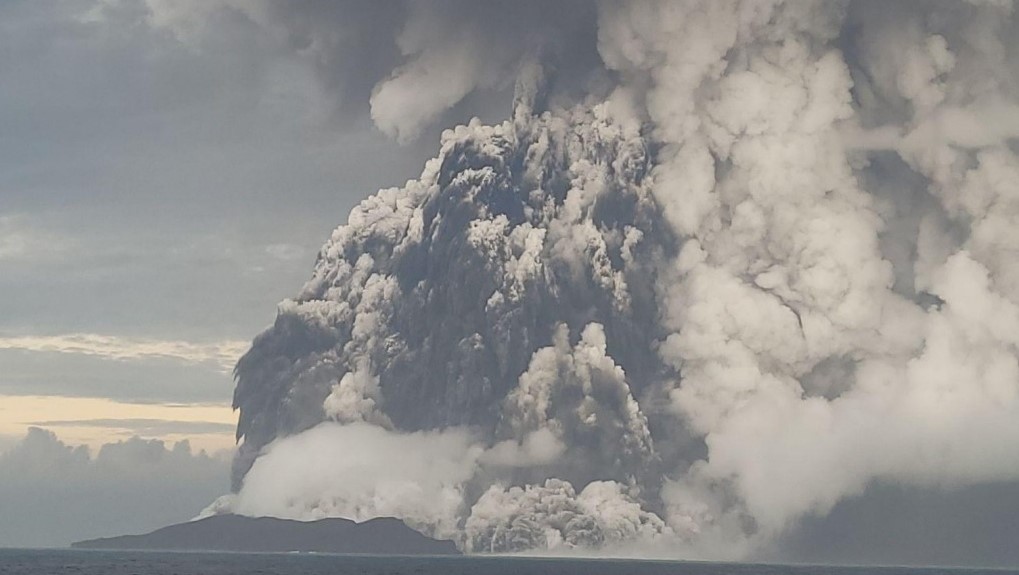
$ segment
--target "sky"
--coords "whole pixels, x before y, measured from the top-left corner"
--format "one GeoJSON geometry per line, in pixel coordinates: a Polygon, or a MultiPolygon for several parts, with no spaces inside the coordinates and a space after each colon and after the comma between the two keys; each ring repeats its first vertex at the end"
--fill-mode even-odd
{"type": "Polygon", "coordinates": [[[8,444],[32,425],[55,429],[64,440],[96,446],[133,435],[174,440],[187,436],[195,446],[215,451],[232,446],[231,367],[255,334],[274,320],[276,302],[295,292],[307,278],[318,248],[356,202],[378,188],[399,185],[419,173],[429,146],[400,145],[373,127],[366,106],[344,105],[339,95],[327,89],[312,59],[297,57],[289,47],[237,13],[213,13],[214,32],[183,32],[161,24],[160,2],[5,1],[0,7],[0,206],[0,434],[8,444]],[[138,419],[164,420],[159,426],[139,426],[138,419]]]}
{"type": "MultiPolygon", "coordinates": [[[[308,276],[318,248],[355,203],[378,188],[399,185],[418,175],[432,145],[398,143],[374,128],[366,106],[345,103],[314,62],[236,11],[222,10],[209,15],[209,31],[173,27],[175,5],[137,0],[80,2],[17,0],[0,3],[0,399],[0,454],[17,446],[34,427],[57,434],[21,446],[22,450],[54,442],[89,446],[93,457],[115,444],[129,460],[134,438],[165,441],[167,452],[180,440],[214,458],[193,461],[210,479],[193,482],[184,507],[165,504],[118,526],[115,518],[60,532],[0,527],[0,545],[62,545],[74,538],[156,526],[188,518],[227,490],[236,416],[230,409],[233,365],[253,336],[273,321],[277,302],[298,290],[308,276]]],[[[6,515],[12,502],[46,498],[16,493],[9,482],[0,487],[0,507],[6,515]]],[[[110,482],[109,491],[142,491],[140,477],[110,482]]],[[[0,471],[15,460],[0,455],[0,471]]],[[[421,142],[438,139],[435,131],[421,136],[421,142]]]]}

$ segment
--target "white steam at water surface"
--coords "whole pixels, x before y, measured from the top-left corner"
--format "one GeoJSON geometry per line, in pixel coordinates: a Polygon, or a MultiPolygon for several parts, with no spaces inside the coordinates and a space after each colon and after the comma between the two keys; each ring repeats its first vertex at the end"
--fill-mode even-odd
{"type": "MultiPolygon", "coordinates": [[[[461,5],[451,1],[432,11],[413,5],[393,39],[406,61],[373,89],[372,114],[380,129],[406,141],[471,92],[517,78],[512,119],[491,127],[476,121],[444,132],[439,153],[417,180],[366,198],[322,248],[311,279],[237,365],[240,453],[235,463],[235,493],[221,507],[237,512],[298,518],[398,516],[427,533],[455,539],[467,551],[507,551],[649,545],[687,556],[734,557],[764,547],[808,516],[821,515],[876,482],[939,488],[1019,480],[1019,211],[1016,14],[1009,2],[706,1],[565,4],[548,18],[531,2],[494,34],[495,7],[466,10],[455,26],[441,15],[461,5]]],[[[292,25],[262,13],[267,28],[292,25]]]]}

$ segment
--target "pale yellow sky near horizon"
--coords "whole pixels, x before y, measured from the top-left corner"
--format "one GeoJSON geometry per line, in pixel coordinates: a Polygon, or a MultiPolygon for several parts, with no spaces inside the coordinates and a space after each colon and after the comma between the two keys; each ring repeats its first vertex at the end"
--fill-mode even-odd
{"type": "MultiPolygon", "coordinates": [[[[221,452],[235,448],[234,433],[237,417],[227,401],[219,402],[184,401],[175,403],[134,401],[108,397],[47,394],[0,393],[0,451],[18,442],[32,426],[53,431],[67,445],[88,445],[94,455],[103,444],[126,440],[133,436],[161,440],[170,445],[182,440],[189,440],[193,451],[221,452]]],[[[120,337],[91,333],[74,333],[48,336],[22,336],[0,335],[0,351],[22,354],[26,357],[88,357],[109,366],[110,373],[122,366],[138,366],[175,365],[192,366],[217,378],[227,378],[238,357],[248,348],[250,342],[229,340],[205,342],[120,337]]],[[[62,379],[72,388],[76,378],[44,361],[36,364],[35,371],[28,374],[39,377],[39,365],[45,372],[52,370],[51,379],[62,379]]],[[[83,395],[98,392],[94,389],[82,389],[83,395]]],[[[188,377],[192,374],[177,373],[176,377],[188,377]]]]}
{"type": "Polygon", "coordinates": [[[193,451],[204,450],[210,454],[234,449],[234,434],[227,429],[236,425],[236,415],[227,404],[160,404],[130,403],[100,398],[80,398],[76,397],[0,395],[0,434],[15,442],[24,436],[30,427],[40,427],[54,432],[60,440],[69,445],[87,445],[94,455],[103,444],[126,440],[135,435],[147,439],[159,439],[170,445],[181,440],[188,440],[193,451]],[[222,427],[222,430],[175,432],[147,434],[131,427],[131,420],[149,420],[222,427]],[[108,420],[99,425],[94,422],[108,420]]]}

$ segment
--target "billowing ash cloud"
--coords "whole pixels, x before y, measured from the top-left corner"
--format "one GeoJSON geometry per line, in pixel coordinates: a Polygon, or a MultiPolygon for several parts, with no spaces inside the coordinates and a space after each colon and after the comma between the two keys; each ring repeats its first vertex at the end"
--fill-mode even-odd
{"type": "Polygon", "coordinates": [[[586,34],[560,15],[535,22],[531,4],[492,35],[486,13],[455,20],[415,3],[395,39],[406,60],[373,90],[373,116],[381,129],[407,140],[454,102],[512,72],[517,91],[511,120],[491,127],[475,122],[444,132],[440,150],[418,179],[368,197],[322,248],[311,279],[237,365],[240,446],[235,470],[236,509],[304,516],[396,514],[433,533],[454,535],[466,550],[495,551],[654,542],[681,553],[738,556],[776,539],[806,516],[822,514],[876,482],[933,488],[1019,480],[1019,245],[1019,182],[1015,16],[1008,2],[748,2],[706,1],[601,3],[586,34]],[[431,508],[343,477],[394,473],[396,484],[419,475],[431,508]],[[322,481],[301,475],[266,490],[267,470],[292,460],[323,467],[322,481]],[[573,63],[551,39],[580,42],[596,37],[599,65],[573,63]],[[525,31],[549,49],[523,51],[525,31]],[[364,444],[386,451],[364,461],[364,444]]]}

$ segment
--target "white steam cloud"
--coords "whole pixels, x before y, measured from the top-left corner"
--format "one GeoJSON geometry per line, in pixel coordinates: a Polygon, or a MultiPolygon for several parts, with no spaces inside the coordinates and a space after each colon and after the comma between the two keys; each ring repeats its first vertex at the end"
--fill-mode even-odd
{"type": "Polygon", "coordinates": [[[265,455],[257,460],[247,475],[244,489],[234,498],[220,501],[217,506],[228,505],[236,513],[255,516],[270,516],[304,520],[341,516],[361,521],[380,516],[399,516],[411,526],[432,531],[438,536],[451,537],[456,533],[458,512],[463,500],[464,485],[472,475],[481,449],[473,445],[470,434],[460,430],[399,434],[373,425],[324,423],[297,436],[284,438],[269,446],[265,455]]]}
{"type": "MultiPolygon", "coordinates": [[[[1019,261],[1019,163],[1015,151],[1019,36],[1010,2],[694,1],[600,2],[596,13],[548,14],[529,2],[495,31],[495,8],[467,9],[459,2],[404,8],[392,32],[403,62],[372,88],[372,116],[381,130],[407,141],[476,89],[496,89],[515,77],[513,119],[491,127],[476,121],[444,132],[440,151],[417,180],[366,198],[321,250],[312,278],[240,361],[235,399],[243,443],[235,467],[234,512],[295,517],[395,515],[473,551],[603,547],[643,541],[696,556],[740,556],[770,543],[806,516],[819,515],[878,481],[910,486],[961,486],[1019,479],[1019,261]]],[[[262,21],[271,28],[291,25],[269,15],[262,21]]]]}

